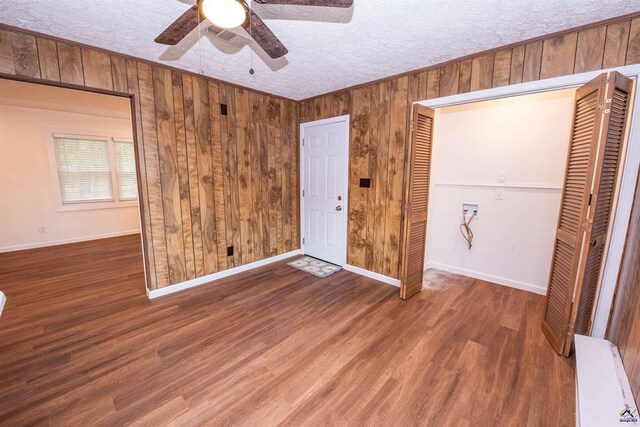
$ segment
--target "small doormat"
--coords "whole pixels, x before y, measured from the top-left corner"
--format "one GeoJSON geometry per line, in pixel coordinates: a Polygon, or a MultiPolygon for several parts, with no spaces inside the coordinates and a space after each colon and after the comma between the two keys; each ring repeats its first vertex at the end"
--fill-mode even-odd
{"type": "Polygon", "coordinates": [[[307,256],[302,257],[302,258],[289,262],[288,265],[309,273],[318,277],[325,277],[330,275],[342,269],[340,266],[307,256]]]}

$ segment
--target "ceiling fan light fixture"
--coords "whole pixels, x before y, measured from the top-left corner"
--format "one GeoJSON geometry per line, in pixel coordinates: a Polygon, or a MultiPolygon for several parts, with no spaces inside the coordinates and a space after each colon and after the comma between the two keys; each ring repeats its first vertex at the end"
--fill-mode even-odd
{"type": "Polygon", "coordinates": [[[242,25],[246,18],[246,10],[240,2],[235,0],[203,0],[202,5],[202,11],[206,18],[216,26],[222,28],[234,28],[242,25]]]}

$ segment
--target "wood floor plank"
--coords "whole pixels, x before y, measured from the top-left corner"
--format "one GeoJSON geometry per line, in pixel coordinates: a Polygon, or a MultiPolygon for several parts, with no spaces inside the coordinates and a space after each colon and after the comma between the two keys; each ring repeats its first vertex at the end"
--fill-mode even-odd
{"type": "Polygon", "coordinates": [[[150,301],[145,294],[140,237],[135,235],[47,248],[0,254],[0,283],[8,298],[0,323],[0,426],[34,425],[444,425],[466,426],[489,425],[573,425],[575,403],[574,360],[557,356],[540,330],[544,298],[530,293],[436,271],[428,273],[428,289],[405,302],[397,298],[397,288],[343,270],[322,280],[286,265],[286,260],[221,280],[216,283],[150,301]]]}

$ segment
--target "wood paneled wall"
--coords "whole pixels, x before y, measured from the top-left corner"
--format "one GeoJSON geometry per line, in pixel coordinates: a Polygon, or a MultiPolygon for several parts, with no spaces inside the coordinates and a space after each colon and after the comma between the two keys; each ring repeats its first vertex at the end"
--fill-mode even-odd
{"type": "Polygon", "coordinates": [[[398,253],[400,239],[405,148],[407,143],[411,104],[417,101],[595,70],[640,63],[640,17],[595,26],[495,50],[405,75],[301,101],[300,106],[300,121],[305,122],[351,113],[351,140],[350,197],[348,235],[348,263],[385,275],[397,278],[399,266],[398,253]],[[359,178],[371,178],[371,188],[359,188],[359,178]]]}
{"type": "Polygon", "coordinates": [[[221,83],[211,79],[122,56],[17,30],[0,28],[0,77],[18,78],[129,96],[133,99],[139,169],[140,197],[149,289],[160,288],[290,251],[299,248],[298,145],[298,103],[221,83]],[[234,256],[227,256],[227,246],[234,246],[234,256]],[[227,104],[227,115],[222,115],[220,104],[227,104]]]}
{"type": "Polygon", "coordinates": [[[0,28],[0,76],[22,78],[133,96],[135,109],[145,243],[150,289],[159,288],[299,248],[298,123],[351,114],[348,256],[349,264],[398,278],[405,154],[412,102],[422,100],[599,69],[640,63],[640,17],[594,26],[483,53],[405,75],[305,100],[297,103],[143,61],[21,31],[0,28]],[[371,188],[359,188],[359,178],[371,178],[371,188]],[[220,115],[219,103],[228,105],[228,115],[220,115]],[[234,255],[227,258],[227,246],[234,245],[234,255]]]}
{"type": "Polygon", "coordinates": [[[607,334],[607,338],[619,347],[624,366],[633,392],[636,398],[640,397],[640,175],[636,187],[635,199],[632,210],[621,268],[618,280],[611,319],[607,334]]]}

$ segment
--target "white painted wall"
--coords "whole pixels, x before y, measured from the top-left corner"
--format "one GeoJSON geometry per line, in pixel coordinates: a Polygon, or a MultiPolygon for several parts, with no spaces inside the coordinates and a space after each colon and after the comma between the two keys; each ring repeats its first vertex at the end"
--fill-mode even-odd
{"type": "Polygon", "coordinates": [[[542,294],[546,292],[559,209],[570,130],[574,89],[557,91],[441,108],[436,110],[426,255],[427,267],[437,268],[524,289],[542,294]],[[462,205],[466,202],[479,204],[479,216],[471,223],[475,236],[473,248],[469,250],[459,231],[462,205]],[[499,172],[505,172],[505,183],[498,183],[499,172]],[[503,200],[496,200],[497,190],[503,188],[503,200]]]}
{"type": "Polygon", "coordinates": [[[132,129],[128,99],[39,85],[9,81],[0,79],[0,252],[134,233],[140,230],[138,207],[132,207],[59,212],[56,200],[56,187],[51,170],[47,145],[52,143],[51,129],[62,133],[101,134],[132,138],[132,129]],[[46,227],[46,234],[40,234],[38,229],[41,225],[46,227]]]}

